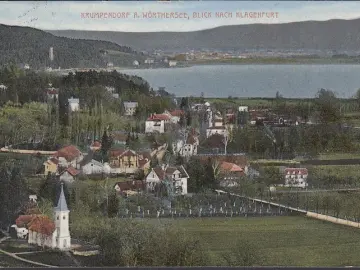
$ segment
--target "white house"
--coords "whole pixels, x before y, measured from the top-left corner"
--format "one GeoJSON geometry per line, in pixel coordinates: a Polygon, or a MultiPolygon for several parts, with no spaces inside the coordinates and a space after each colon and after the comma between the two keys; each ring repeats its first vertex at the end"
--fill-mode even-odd
{"type": "Polygon", "coordinates": [[[194,132],[188,134],[185,143],[184,140],[178,140],[177,142],[173,143],[173,150],[175,154],[178,154],[183,157],[189,157],[195,155],[197,155],[197,152],[199,144],[199,140],[197,134],[194,132]]]}
{"type": "Polygon", "coordinates": [[[125,115],[129,116],[133,116],[135,114],[136,110],[136,109],[138,106],[138,102],[123,102],[123,104],[125,111],[125,115]]]}
{"type": "Polygon", "coordinates": [[[57,206],[54,209],[54,221],[47,217],[38,215],[33,218],[29,225],[28,243],[37,245],[41,246],[45,246],[56,249],[65,250],[69,250],[71,246],[71,240],[69,228],[69,210],[66,201],[62,183],[61,191],[57,206]]]}
{"type": "Polygon", "coordinates": [[[69,100],[68,98],[69,109],[71,112],[78,111],[79,111],[80,107],[80,103],[78,98],[74,98],[72,96],[69,100]]]}
{"type": "Polygon", "coordinates": [[[108,68],[111,68],[115,65],[111,62],[108,62],[107,65],[108,68]]]}
{"type": "Polygon", "coordinates": [[[25,64],[24,67],[24,69],[29,70],[27,69],[31,69],[30,68],[29,64],[25,64]]]}
{"type": "Polygon", "coordinates": [[[170,60],[168,63],[169,67],[175,67],[177,65],[177,61],[173,60],[170,60]]]}
{"type": "Polygon", "coordinates": [[[153,114],[146,120],[145,125],[145,133],[152,133],[156,132],[161,133],[165,133],[165,126],[170,123],[170,118],[168,115],[162,114],[153,114]]]}
{"type": "Polygon", "coordinates": [[[59,91],[59,89],[51,87],[52,88],[48,88],[46,91],[48,101],[53,100],[54,100],[54,98],[58,99],[59,91]]]}
{"type": "Polygon", "coordinates": [[[21,239],[26,239],[28,235],[29,232],[27,228],[23,227],[17,227],[17,225],[13,224],[15,225],[10,226],[15,229],[17,233],[17,237],[21,239]]]}
{"type": "Polygon", "coordinates": [[[227,134],[227,130],[225,126],[213,126],[206,129],[206,136],[207,138],[211,137],[211,136],[216,134],[223,135],[227,134]]]}
{"type": "Polygon", "coordinates": [[[248,112],[248,106],[239,106],[238,109],[239,112],[248,112]]]}
{"type": "Polygon", "coordinates": [[[3,84],[0,84],[0,90],[6,90],[7,88],[8,87],[3,84]]]}
{"type": "Polygon", "coordinates": [[[180,110],[174,110],[170,112],[171,111],[165,110],[165,112],[163,114],[167,115],[170,119],[171,123],[177,124],[180,120],[180,118],[183,114],[184,116],[184,111],[180,110]]]}
{"type": "Polygon", "coordinates": [[[111,86],[106,86],[105,88],[109,93],[113,93],[115,90],[115,88],[111,86]]]}
{"type": "Polygon", "coordinates": [[[71,183],[74,182],[76,176],[79,175],[80,172],[76,169],[72,167],[68,167],[59,174],[59,177],[60,181],[65,182],[71,183]]]}
{"type": "Polygon", "coordinates": [[[89,159],[84,158],[84,159],[80,164],[79,163],[81,172],[86,175],[93,175],[100,174],[104,173],[104,165],[100,162],[93,159],[87,160],[89,159]]]}
{"type": "Polygon", "coordinates": [[[154,64],[154,59],[149,58],[145,60],[144,63],[147,64],[154,64]]]}
{"type": "Polygon", "coordinates": [[[163,165],[152,169],[146,177],[145,181],[146,183],[146,187],[150,192],[155,190],[155,186],[163,181],[169,180],[173,181],[173,185],[175,194],[179,195],[183,195],[187,194],[187,185],[189,177],[188,173],[186,171],[183,166],[179,166],[175,167],[173,166],[163,165]]]}
{"type": "Polygon", "coordinates": [[[287,168],[284,170],[285,178],[285,186],[287,187],[291,187],[306,188],[308,185],[307,180],[308,174],[308,170],[305,168],[287,168]]]}
{"type": "Polygon", "coordinates": [[[136,60],[134,60],[133,63],[134,66],[139,66],[139,62],[136,60]]]}

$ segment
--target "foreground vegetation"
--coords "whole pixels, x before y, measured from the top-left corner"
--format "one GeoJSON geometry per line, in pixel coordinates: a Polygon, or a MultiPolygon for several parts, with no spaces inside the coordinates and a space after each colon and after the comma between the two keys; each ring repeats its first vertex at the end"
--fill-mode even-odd
{"type": "Polygon", "coordinates": [[[73,235],[83,234],[88,231],[90,236],[94,231],[99,230],[97,240],[102,246],[109,264],[112,259],[112,265],[150,266],[155,265],[198,265],[236,265],[249,266],[253,265],[274,266],[333,266],[356,265],[360,264],[360,260],[357,255],[360,249],[357,244],[360,239],[360,232],[353,228],[349,228],[302,217],[268,217],[266,218],[203,218],[168,220],[155,219],[135,222],[120,220],[107,220],[103,224],[93,223],[90,230],[91,220],[84,220],[80,223],[74,224],[72,228],[73,235]],[[179,252],[185,242],[189,245],[186,249],[191,253],[179,253],[184,255],[183,261],[171,257],[172,252],[179,252]],[[132,237],[128,238],[124,232],[132,232],[132,237]],[[177,234],[166,234],[177,230],[177,234]],[[140,251],[138,244],[147,243],[142,245],[140,251]],[[125,258],[118,254],[127,254],[125,258]],[[163,261],[167,259],[171,259],[165,264],[163,261]],[[158,232],[163,235],[157,238],[158,232]],[[118,228],[123,233],[117,233],[118,228]],[[328,256],[331,252],[332,256],[328,256]]]}

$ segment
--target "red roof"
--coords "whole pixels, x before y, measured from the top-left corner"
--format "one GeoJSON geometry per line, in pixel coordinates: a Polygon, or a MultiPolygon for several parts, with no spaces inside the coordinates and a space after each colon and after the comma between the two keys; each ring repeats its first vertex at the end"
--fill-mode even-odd
{"type": "Polygon", "coordinates": [[[110,157],[114,157],[131,156],[136,156],[136,152],[128,149],[113,149],[115,150],[110,150],[110,157]]]}
{"type": "Polygon", "coordinates": [[[50,164],[50,162],[54,164],[58,165],[59,161],[57,158],[53,157],[47,160],[47,162],[49,162],[50,164]]]}
{"type": "Polygon", "coordinates": [[[65,158],[67,161],[71,161],[80,156],[81,155],[81,151],[75,146],[71,145],[69,145],[57,151],[54,156],[58,158],[61,157],[65,158]]]}
{"type": "Polygon", "coordinates": [[[58,94],[58,89],[53,88],[49,88],[48,90],[47,88],[47,94],[52,95],[58,94]]]}
{"type": "Polygon", "coordinates": [[[181,117],[179,116],[184,115],[184,111],[180,110],[175,110],[169,113],[173,116],[181,117]]]}
{"type": "Polygon", "coordinates": [[[119,182],[114,185],[117,186],[121,189],[118,191],[122,192],[124,191],[133,190],[144,189],[145,187],[145,182],[141,180],[132,180],[134,181],[119,182]]]}
{"type": "Polygon", "coordinates": [[[92,147],[101,147],[101,142],[97,141],[94,141],[91,146],[92,147]]]}
{"type": "Polygon", "coordinates": [[[20,215],[16,220],[15,222],[17,226],[17,227],[21,228],[19,227],[27,227],[28,225],[36,215],[20,215]]]}
{"type": "Polygon", "coordinates": [[[70,166],[71,167],[69,167],[63,171],[63,174],[66,170],[70,175],[74,176],[78,175],[80,172],[74,168],[70,166]]]}
{"type": "Polygon", "coordinates": [[[160,121],[164,120],[165,121],[170,120],[170,117],[168,115],[162,114],[154,114],[150,116],[147,120],[148,121],[160,121]]]}
{"type": "Polygon", "coordinates": [[[302,175],[306,175],[308,174],[308,170],[305,168],[286,168],[285,170],[285,174],[290,173],[288,174],[302,175]]]}
{"type": "Polygon", "coordinates": [[[244,170],[240,167],[237,165],[233,163],[227,162],[222,162],[221,164],[221,168],[223,171],[230,172],[243,172],[244,170]]]}
{"type": "Polygon", "coordinates": [[[33,231],[46,235],[51,235],[55,230],[55,225],[53,221],[48,217],[43,215],[35,215],[33,219],[30,221],[29,226],[29,230],[33,231]]]}

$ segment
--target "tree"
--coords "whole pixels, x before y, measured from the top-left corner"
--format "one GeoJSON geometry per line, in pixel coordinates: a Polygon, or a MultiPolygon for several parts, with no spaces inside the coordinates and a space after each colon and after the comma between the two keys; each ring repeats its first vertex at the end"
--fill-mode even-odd
{"type": "Polygon", "coordinates": [[[51,201],[54,205],[56,203],[57,187],[57,182],[56,176],[49,174],[46,178],[42,180],[39,190],[39,195],[43,200],[47,200],[51,201]]]}
{"type": "Polygon", "coordinates": [[[111,137],[107,135],[107,131],[105,130],[102,137],[101,144],[101,150],[104,161],[107,161],[108,159],[108,151],[111,149],[112,145],[113,142],[111,137]]]}
{"type": "Polygon", "coordinates": [[[317,97],[315,103],[318,114],[319,120],[323,123],[332,123],[337,122],[340,120],[340,116],[339,103],[337,98],[334,92],[324,89],[322,89],[318,92],[317,97]]]}
{"type": "Polygon", "coordinates": [[[0,219],[2,224],[6,226],[10,225],[15,219],[20,211],[28,200],[28,192],[26,188],[26,184],[22,172],[22,164],[14,160],[11,159],[4,162],[0,167],[0,202],[1,206],[0,209],[0,219]]]}
{"type": "Polygon", "coordinates": [[[116,192],[114,192],[110,194],[108,203],[107,210],[108,217],[113,218],[111,217],[116,217],[119,211],[119,200],[117,195],[116,192]]]}

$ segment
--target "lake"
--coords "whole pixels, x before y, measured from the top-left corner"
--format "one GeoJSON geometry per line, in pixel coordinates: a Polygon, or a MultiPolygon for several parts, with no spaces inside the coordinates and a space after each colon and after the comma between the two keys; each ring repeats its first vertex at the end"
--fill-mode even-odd
{"type": "Polygon", "coordinates": [[[337,92],[338,97],[351,97],[360,87],[360,65],[257,65],[203,65],[181,68],[141,69],[123,70],[119,70],[119,72],[142,77],[149,82],[155,91],[159,87],[165,87],[167,91],[176,94],[176,96],[200,96],[202,91],[205,97],[275,97],[277,90],[285,97],[302,98],[313,98],[319,89],[324,88],[337,92]]]}

